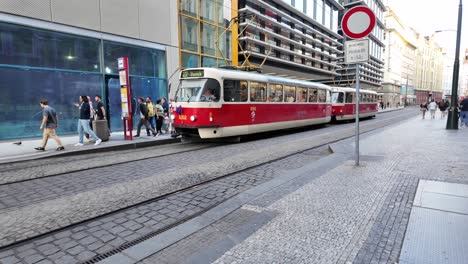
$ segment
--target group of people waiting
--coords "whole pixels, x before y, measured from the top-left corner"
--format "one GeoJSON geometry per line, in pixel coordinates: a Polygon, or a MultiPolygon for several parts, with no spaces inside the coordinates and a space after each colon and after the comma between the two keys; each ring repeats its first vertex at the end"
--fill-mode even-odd
{"type": "Polygon", "coordinates": [[[141,128],[144,124],[148,136],[158,136],[163,133],[162,129],[165,118],[168,118],[169,106],[165,97],[161,99],[156,101],[156,104],[152,104],[151,97],[147,96],[145,101],[144,97],[139,97],[138,100],[140,116],[140,120],[137,126],[137,132],[135,137],[140,137],[141,128]]]}

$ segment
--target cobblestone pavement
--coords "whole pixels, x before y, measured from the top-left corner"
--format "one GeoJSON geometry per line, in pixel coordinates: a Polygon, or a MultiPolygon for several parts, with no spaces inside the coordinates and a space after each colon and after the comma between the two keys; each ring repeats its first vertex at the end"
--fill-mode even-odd
{"type": "Polygon", "coordinates": [[[468,162],[466,155],[468,130],[452,131],[445,130],[445,120],[424,120],[415,117],[409,121],[366,137],[362,141],[363,166],[356,168],[351,160],[332,169],[318,178],[310,179],[302,186],[293,191],[286,186],[260,198],[249,205],[275,212],[277,216],[247,239],[223,253],[214,263],[397,263],[401,249],[417,185],[419,179],[435,180],[468,184],[468,176],[464,171],[468,162]]]}
{"type": "Polygon", "coordinates": [[[163,229],[186,218],[197,214],[245,190],[271,179],[279,173],[302,166],[329,154],[328,148],[322,147],[306,153],[294,155],[284,160],[274,162],[215,181],[174,194],[159,200],[115,213],[95,220],[89,221],[79,225],[5,250],[0,252],[0,263],[74,263],[87,261],[99,254],[103,254],[141,237],[163,229]]]}
{"type": "MultiPolygon", "coordinates": [[[[72,173],[58,177],[51,177],[2,186],[0,201],[4,206],[0,210],[0,223],[3,227],[0,231],[0,247],[6,245],[111,212],[170,193],[231,173],[317,146],[352,135],[354,130],[351,124],[327,128],[243,143],[223,146],[165,157],[144,160],[121,165],[72,173]],[[184,165],[180,166],[182,160],[184,165]]],[[[408,110],[382,115],[380,119],[363,122],[362,131],[371,130],[414,115],[414,111],[408,110]]]]}

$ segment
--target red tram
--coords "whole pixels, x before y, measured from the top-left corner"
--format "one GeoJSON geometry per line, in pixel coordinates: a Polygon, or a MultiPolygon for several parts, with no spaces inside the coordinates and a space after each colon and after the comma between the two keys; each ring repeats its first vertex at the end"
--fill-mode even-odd
{"type": "MultiPolygon", "coordinates": [[[[346,120],[350,120],[355,119],[356,99],[355,101],[356,93],[355,88],[334,87],[332,90],[332,120],[337,121],[346,120]]],[[[359,117],[362,118],[371,117],[375,117],[378,110],[377,101],[378,103],[378,95],[375,91],[365,90],[360,90],[360,96],[359,117]]]]}
{"type": "Polygon", "coordinates": [[[332,113],[331,96],[331,88],[323,84],[277,77],[242,71],[213,68],[197,68],[182,70],[179,85],[176,93],[174,113],[170,116],[174,121],[174,126],[178,135],[195,135],[201,138],[211,138],[232,137],[262,132],[298,127],[330,122],[332,113]]]}

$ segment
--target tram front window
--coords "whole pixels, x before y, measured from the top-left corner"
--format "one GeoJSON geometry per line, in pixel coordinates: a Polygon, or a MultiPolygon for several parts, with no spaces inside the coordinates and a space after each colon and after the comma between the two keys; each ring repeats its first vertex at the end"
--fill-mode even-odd
{"type": "Polygon", "coordinates": [[[332,103],[344,103],[344,93],[342,92],[336,92],[332,94],[332,103]]]}
{"type": "Polygon", "coordinates": [[[219,93],[220,87],[219,82],[213,79],[194,79],[190,80],[181,80],[179,87],[176,93],[175,102],[215,102],[219,101],[219,93]]]}

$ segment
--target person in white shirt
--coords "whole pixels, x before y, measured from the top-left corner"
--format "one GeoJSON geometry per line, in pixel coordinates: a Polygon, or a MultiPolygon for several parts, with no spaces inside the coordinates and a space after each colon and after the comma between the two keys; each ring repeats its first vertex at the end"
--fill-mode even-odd
{"type": "Polygon", "coordinates": [[[437,108],[437,104],[434,100],[433,98],[430,104],[429,103],[429,108],[431,115],[431,119],[435,119],[435,113],[437,108]]]}

